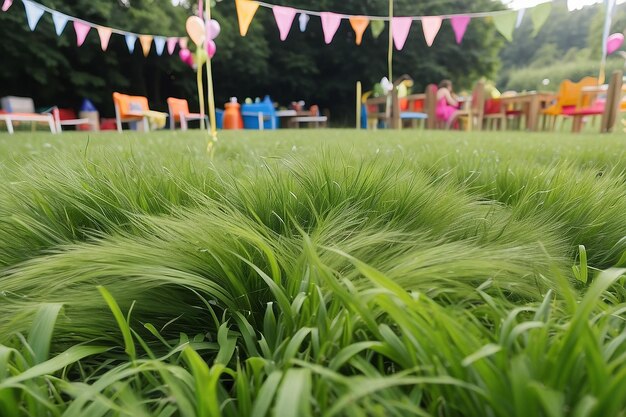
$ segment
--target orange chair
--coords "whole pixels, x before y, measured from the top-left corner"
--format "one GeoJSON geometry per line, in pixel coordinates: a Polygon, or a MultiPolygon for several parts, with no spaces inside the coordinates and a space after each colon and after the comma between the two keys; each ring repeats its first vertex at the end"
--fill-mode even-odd
{"type": "Polygon", "coordinates": [[[543,124],[545,129],[547,120],[551,118],[550,130],[554,130],[558,117],[568,116],[574,109],[586,107],[590,106],[591,102],[583,102],[581,92],[583,87],[594,86],[598,85],[598,79],[594,77],[585,77],[577,83],[575,83],[569,80],[565,80],[561,83],[557,97],[557,101],[551,106],[543,110],[544,120],[543,124]]]}
{"type": "Polygon", "coordinates": [[[150,111],[147,98],[142,96],[132,96],[114,92],[113,94],[113,98],[115,109],[117,128],[118,132],[122,132],[122,123],[138,122],[142,122],[145,131],[149,131],[149,124],[148,119],[145,115],[145,111],[150,111]]]}
{"type": "Polygon", "coordinates": [[[176,123],[179,122],[181,126],[181,130],[187,130],[188,126],[188,121],[199,120],[205,120],[208,127],[208,116],[200,113],[190,113],[187,100],[170,97],[167,101],[169,112],[170,126],[171,130],[175,129],[176,123]]]}

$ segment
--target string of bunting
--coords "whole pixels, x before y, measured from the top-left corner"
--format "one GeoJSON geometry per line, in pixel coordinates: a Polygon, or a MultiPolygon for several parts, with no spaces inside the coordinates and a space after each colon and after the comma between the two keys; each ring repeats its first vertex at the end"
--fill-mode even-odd
{"type": "MultiPolygon", "coordinates": [[[[281,41],[286,40],[297,14],[300,32],[305,32],[311,16],[320,17],[325,44],[330,44],[342,22],[347,19],[356,35],[355,41],[357,45],[361,45],[363,34],[369,26],[375,39],[384,31],[385,22],[390,22],[390,16],[374,16],[350,15],[325,11],[314,11],[276,5],[257,0],[235,0],[241,37],[246,35],[256,12],[259,7],[271,9],[275,18],[281,41]]],[[[397,50],[402,50],[408,37],[411,26],[414,21],[420,21],[426,43],[431,47],[444,21],[448,19],[454,32],[457,44],[461,43],[467,28],[471,20],[477,18],[491,18],[496,28],[508,41],[512,40],[514,29],[520,26],[527,9],[505,10],[486,12],[441,15],[433,16],[404,16],[392,17],[391,26],[393,42],[397,50]]],[[[550,1],[530,8],[530,14],[534,28],[533,36],[537,34],[549,16],[552,5],[550,1]]]]}
{"type": "MultiPolygon", "coordinates": [[[[61,36],[69,21],[72,23],[76,36],[77,47],[82,46],[92,28],[96,30],[99,36],[101,48],[104,52],[107,50],[111,36],[115,34],[124,36],[129,53],[133,53],[138,39],[139,41],[143,55],[147,57],[154,42],[156,54],[161,56],[166,48],[169,55],[173,54],[177,45],[182,49],[187,49],[188,37],[172,37],[168,36],[134,33],[92,23],[57,11],[31,0],[21,0],[24,6],[28,25],[33,32],[41,18],[46,12],[51,14],[57,36],[61,36]]],[[[14,0],[4,0],[1,10],[6,13],[12,5],[14,0]]]]}

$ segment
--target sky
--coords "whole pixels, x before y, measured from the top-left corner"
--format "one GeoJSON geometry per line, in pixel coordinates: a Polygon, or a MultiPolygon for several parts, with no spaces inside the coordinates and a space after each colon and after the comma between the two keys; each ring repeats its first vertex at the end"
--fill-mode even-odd
{"type": "MultiPolygon", "coordinates": [[[[505,3],[508,3],[510,8],[517,9],[528,7],[532,7],[538,4],[547,2],[544,0],[515,0],[507,1],[505,0],[505,3]]],[[[585,6],[593,4],[602,2],[602,0],[568,0],[568,7],[570,10],[579,9],[585,6]]],[[[626,2],[626,0],[618,0],[617,3],[622,3],[626,2]]]]}

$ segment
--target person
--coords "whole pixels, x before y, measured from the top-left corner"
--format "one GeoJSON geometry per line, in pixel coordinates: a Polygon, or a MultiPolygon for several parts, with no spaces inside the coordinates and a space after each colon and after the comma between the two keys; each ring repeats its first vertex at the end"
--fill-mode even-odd
{"type": "Polygon", "coordinates": [[[456,115],[459,110],[459,101],[454,96],[452,90],[452,84],[450,80],[442,80],[439,84],[436,96],[436,109],[435,114],[437,119],[444,122],[449,126],[456,117],[456,115]]]}

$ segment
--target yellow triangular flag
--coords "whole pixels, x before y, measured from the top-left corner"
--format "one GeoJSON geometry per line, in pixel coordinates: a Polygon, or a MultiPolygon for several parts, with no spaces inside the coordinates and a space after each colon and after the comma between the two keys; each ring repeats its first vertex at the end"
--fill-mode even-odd
{"type": "Polygon", "coordinates": [[[362,37],[364,32],[369,24],[369,18],[365,16],[350,16],[349,19],[351,25],[356,35],[356,45],[360,45],[362,41],[362,37]]]}
{"type": "Polygon", "coordinates": [[[147,57],[150,51],[153,39],[153,35],[140,35],[139,38],[141,46],[143,51],[144,57],[147,57]]]}
{"type": "Polygon", "coordinates": [[[241,36],[245,36],[247,32],[253,18],[259,6],[259,3],[255,1],[245,0],[235,0],[237,13],[238,15],[238,20],[240,28],[240,32],[241,36]]]}

